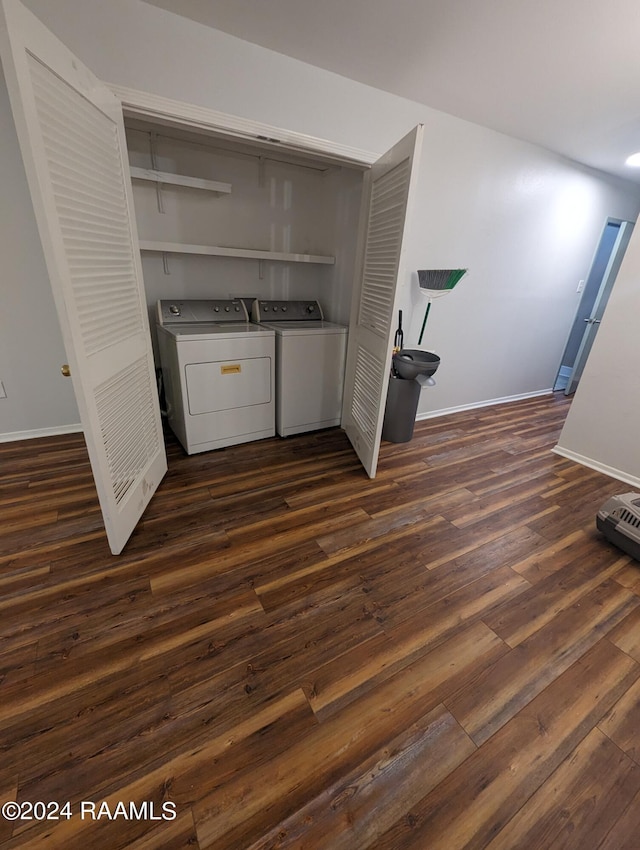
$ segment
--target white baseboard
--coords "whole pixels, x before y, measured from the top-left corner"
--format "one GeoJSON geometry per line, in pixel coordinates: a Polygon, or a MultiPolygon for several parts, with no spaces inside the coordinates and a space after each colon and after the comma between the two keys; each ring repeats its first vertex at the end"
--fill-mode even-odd
{"type": "Polygon", "coordinates": [[[72,433],[80,433],[83,431],[81,423],[71,425],[17,432],[11,432],[0,434],[0,443],[4,443],[18,441],[28,439],[33,439],[45,437],[55,436],[72,433]]]}
{"type": "Polygon", "coordinates": [[[457,406],[419,414],[416,417],[416,421],[422,421],[428,419],[471,410],[533,398],[553,394],[553,389],[548,389],[499,398],[457,406]]]}
{"type": "Polygon", "coordinates": [[[640,478],[629,474],[623,471],[607,465],[588,457],[556,445],[552,450],[554,453],[615,479],[630,485],[640,490],[640,478]]]}

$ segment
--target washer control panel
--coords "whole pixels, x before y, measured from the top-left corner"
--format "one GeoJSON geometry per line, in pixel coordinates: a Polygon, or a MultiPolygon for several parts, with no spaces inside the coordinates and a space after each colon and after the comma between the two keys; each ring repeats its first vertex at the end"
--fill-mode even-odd
{"type": "Polygon", "coordinates": [[[301,300],[285,301],[256,299],[252,306],[252,322],[269,322],[294,320],[295,321],[318,321],[324,318],[320,303],[315,300],[311,301],[301,300]]]}
{"type": "Polygon", "coordinates": [[[158,300],[157,305],[157,318],[158,324],[205,323],[248,322],[249,318],[244,301],[240,299],[211,299],[207,300],[158,300]]]}

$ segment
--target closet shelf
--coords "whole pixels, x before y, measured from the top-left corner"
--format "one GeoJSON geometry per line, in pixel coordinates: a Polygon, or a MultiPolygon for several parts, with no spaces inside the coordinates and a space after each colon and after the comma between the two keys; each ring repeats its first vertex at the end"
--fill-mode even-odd
{"type": "Polygon", "coordinates": [[[301,253],[292,253],[212,246],[165,242],[147,241],[143,240],[139,242],[141,251],[151,252],[185,254],[195,254],[288,262],[310,263],[317,264],[335,264],[335,256],[314,255],[301,253]]]}
{"type": "Polygon", "coordinates": [[[165,184],[170,184],[205,190],[218,194],[230,194],[232,190],[231,184],[171,173],[131,166],[130,171],[132,178],[165,184]]]}

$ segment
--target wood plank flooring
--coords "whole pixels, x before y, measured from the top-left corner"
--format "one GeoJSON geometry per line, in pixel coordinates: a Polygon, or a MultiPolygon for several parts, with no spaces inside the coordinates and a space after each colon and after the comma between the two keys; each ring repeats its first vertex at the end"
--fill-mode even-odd
{"type": "Polygon", "coordinates": [[[286,850],[419,850],[580,848],[584,850],[638,850],[640,842],[640,566],[608,543],[595,530],[595,513],[607,496],[630,488],[551,453],[569,405],[556,395],[419,422],[410,444],[382,444],[377,479],[367,479],[340,429],[255,443],[188,458],[168,434],[169,472],[122,556],[108,553],[82,436],[72,435],[0,445],[0,804],[18,802],[0,817],[0,848],[286,850]]]}

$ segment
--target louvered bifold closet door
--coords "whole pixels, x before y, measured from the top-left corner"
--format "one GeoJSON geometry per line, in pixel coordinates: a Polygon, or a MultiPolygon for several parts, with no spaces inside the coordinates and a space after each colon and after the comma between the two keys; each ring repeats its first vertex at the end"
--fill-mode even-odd
{"type": "Polygon", "coordinates": [[[384,338],[387,334],[393,309],[399,258],[402,240],[410,164],[408,160],[404,160],[396,167],[384,173],[377,179],[373,181],[368,232],[366,244],[361,298],[359,310],[358,323],[369,328],[384,338]]]}
{"type": "Polygon", "coordinates": [[[368,474],[374,478],[377,462],[389,374],[395,315],[399,298],[398,282],[408,283],[409,272],[402,268],[403,251],[408,210],[414,190],[417,161],[422,142],[422,126],[416,128],[373,166],[370,181],[369,210],[360,276],[356,283],[357,296],[351,323],[343,408],[343,425],[368,474]]]}
{"type": "Polygon", "coordinates": [[[111,93],[17,0],[2,0],[4,23],[0,47],[15,121],[84,431],[111,551],[120,552],[165,472],[166,463],[133,208],[121,107],[111,93]]]}

